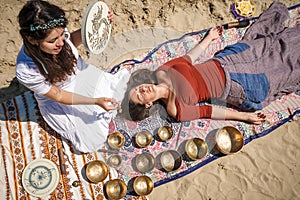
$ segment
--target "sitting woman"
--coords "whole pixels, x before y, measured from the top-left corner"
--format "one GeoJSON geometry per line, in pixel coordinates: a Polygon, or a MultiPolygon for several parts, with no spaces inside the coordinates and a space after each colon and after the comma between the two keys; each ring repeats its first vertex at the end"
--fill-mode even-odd
{"type": "Polygon", "coordinates": [[[210,30],[207,36],[193,49],[184,56],[172,60],[159,67],[156,71],[152,72],[146,69],[137,70],[132,75],[127,85],[127,90],[122,103],[122,115],[133,121],[141,120],[151,115],[151,107],[156,102],[163,104],[168,114],[179,121],[184,121],[205,118],[235,120],[258,124],[264,123],[266,117],[262,112],[253,112],[261,109],[275,99],[280,97],[284,94],[300,90],[300,27],[284,28],[284,22],[289,16],[287,8],[283,4],[275,2],[259,18],[256,22],[249,27],[242,41],[228,46],[205,63],[194,64],[196,60],[209,43],[218,37],[218,29],[214,28],[210,30]],[[213,103],[215,99],[219,102],[224,102],[224,105],[229,104],[235,107],[238,111],[224,108],[213,103]],[[201,104],[210,100],[210,104],[201,104]]]}
{"type": "MultiPolygon", "coordinates": [[[[82,42],[80,29],[71,33],[66,29],[68,22],[64,11],[60,8],[46,1],[38,0],[31,0],[26,3],[20,11],[18,18],[19,19],[20,33],[24,43],[17,57],[16,72],[16,76],[20,82],[32,91],[38,103],[39,109],[44,119],[51,128],[73,144],[74,149],[84,152],[93,152],[100,148],[106,140],[108,134],[109,124],[113,115],[112,111],[118,107],[115,103],[117,99],[121,100],[125,91],[125,84],[128,80],[129,74],[127,70],[123,70],[114,75],[103,71],[96,67],[88,64],[80,57],[77,48],[82,42]]],[[[110,11],[107,19],[112,20],[113,15],[110,11]]]]}

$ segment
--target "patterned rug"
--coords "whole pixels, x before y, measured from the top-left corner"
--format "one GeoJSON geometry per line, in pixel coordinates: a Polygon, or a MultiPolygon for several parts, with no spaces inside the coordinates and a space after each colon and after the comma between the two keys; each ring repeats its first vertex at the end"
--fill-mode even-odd
{"type": "MultiPolygon", "coordinates": [[[[36,102],[30,91],[1,104],[0,111],[0,184],[0,198],[9,200],[22,199],[38,199],[25,192],[22,182],[22,173],[25,167],[33,160],[40,158],[49,159],[59,167],[58,149],[63,148],[66,170],[64,174],[60,173],[58,186],[51,194],[41,199],[107,199],[104,190],[106,181],[115,178],[123,179],[128,186],[128,194],[124,199],[143,199],[147,197],[136,197],[130,184],[135,177],[145,174],[151,178],[156,186],[166,183],[179,178],[222,156],[214,150],[214,135],[219,128],[229,125],[235,127],[243,133],[245,144],[270,132],[290,120],[300,118],[300,94],[293,93],[275,101],[263,110],[267,115],[267,121],[262,126],[250,125],[242,122],[202,119],[181,123],[176,123],[165,120],[158,115],[137,123],[116,118],[110,123],[110,134],[119,130],[126,138],[124,147],[118,151],[122,158],[122,166],[111,168],[110,173],[106,180],[97,184],[90,183],[86,178],[85,171],[87,163],[94,160],[105,160],[114,153],[108,152],[96,152],[88,154],[82,154],[76,151],[69,142],[63,139],[47,125],[40,115],[36,102]],[[149,152],[156,158],[164,151],[170,149],[179,150],[184,141],[197,136],[208,143],[209,150],[205,157],[196,161],[184,160],[179,169],[166,173],[156,166],[150,172],[140,173],[133,167],[132,163],[136,156],[143,152],[149,152]],[[147,130],[153,134],[163,125],[170,126],[175,134],[168,142],[162,142],[154,139],[148,148],[136,148],[133,142],[133,136],[142,130],[147,130]],[[74,186],[74,181],[79,181],[79,186],[74,186]]],[[[112,73],[123,67],[130,69],[145,68],[155,69],[161,64],[173,58],[183,55],[202,39],[207,30],[185,34],[180,38],[162,44],[134,60],[127,60],[114,67],[112,73]]],[[[228,29],[223,32],[223,37],[211,44],[200,62],[211,57],[214,53],[225,46],[237,42],[243,35],[246,29],[228,29]]],[[[290,19],[287,26],[295,26],[299,22],[300,4],[290,9],[290,19]]],[[[102,149],[107,149],[106,144],[102,149]]]]}
{"type": "MultiPolygon", "coordinates": [[[[151,153],[154,157],[158,157],[162,152],[171,149],[181,151],[181,145],[187,140],[196,137],[203,139],[208,144],[209,152],[203,159],[196,161],[184,161],[178,170],[167,173],[157,168],[146,174],[152,178],[157,186],[181,177],[199,168],[220,156],[215,152],[215,146],[214,135],[219,128],[226,126],[233,126],[243,133],[244,137],[244,143],[246,144],[252,140],[267,134],[285,122],[289,120],[292,115],[299,115],[300,109],[300,95],[295,93],[285,96],[279,100],[273,102],[263,110],[267,115],[267,122],[262,125],[251,125],[242,122],[218,120],[200,119],[182,123],[173,123],[163,119],[158,115],[147,119],[137,123],[116,118],[111,125],[110,133],[118,131],[122,133],[126,137],[125,147],[120,151],[128,153],[126,155],[122,154],[123,162],[126,163],[117,169],[125,181],[129,181],[135,177],[142,174],[133,168],[131,164],[137,155],[146,152],[151,153]],[[168,142],[161,142],[158,140],[153,140],[149,147],[145,148],[136,148],[133,140],[135,135],[143,130],[148,131],[156,136],[158,129],[162,126],[170,126],[175,134],[168,142]]],[[[203,30],[199,32],[189,33],[176,40],[168,41],[142,56],[141,59],[127,60],[117,65],[112,69],[112,73],[116,72],[119,68],[123,67],[132,70],[143,68],[148,68],[154,70],[161,65],[174,58],[184,55],[200,41],[204,37],[208,30],[203,30]]],[[[214,53],[222,49],[227,45],[235,43],[242,38],[247,28],[230,29],[224,30],[222,37],[210,44],[198,62],[202,62],[212,57],[214,53]]],[[[290,8],[290,18],[287,22],[287,26],[294,27],[299,23],[300,5],[290,8]]],[[[257,19],[254,19],[250,22],[252,23],[257,19]]]]}

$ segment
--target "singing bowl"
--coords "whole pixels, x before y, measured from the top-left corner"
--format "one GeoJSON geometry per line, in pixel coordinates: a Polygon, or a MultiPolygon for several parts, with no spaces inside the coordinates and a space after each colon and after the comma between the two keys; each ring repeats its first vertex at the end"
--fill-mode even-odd
{"type": "Polygon", "coordinates": [[[136,134],[135,139],[135,141],[138,147],[142,148],[146,147],[150,145],[152,141],[152,134],[148,131],[146,131],[144,130],[136,134]]]}
{"type": "Polygon", "coordinates": [[[121,199],[126,195],[127,191],[127,186],[123,180],[119,179],[112,179],[114,180],[109,180],[106,185],[105,189],[106,193],[110,200],[111,199],[115,199],[113,200],[120,199],[121,199]]]}
{"type": "Polygon", "coordinates": [[[115,155],[110,156],[107,161],[108,165],[112,167],[117,167],[121,165],[122,161],[122,157],[119,155],[115,154],[115,155]]]}
{"type": "Polygon", "coordinates": [[[144,196],[149,195],[152,191],[154,187],[154,184],[151,178],[145,175],[141,176],[140,176],[134,179],[133,186],[135,192],[140,196],[144,196]]]}
{"type": "Polygon", "coordinates": [[[188,157],[193,160],[201,159],[202,158],[206,155],[208,148],[208,147],[205,141],[200,138],[192,138],[187,141],[185,145],[185,152],[188,157]]]}
{"type": "Polygon", "coordinates": [[[166,141],[172,138],[173,134],[173,131],[171,127],[167,126],[163,126],[159,128],[157,134],[160,140],[162,141],[166,141]]]}
{"type": "Polygon", "coordinates": [[[115,132],[111,134],[108,137],[107,141],[109,146],[114,149],[118,149],[123,147],[125,142],[125,138],[123,134],[119,132],[115,132]]]}
{"type": "Polygon", "coordinates": [[[243,135],[239,130],[234,127],[230,126],[226,126],[224,127],[219,129],[216,134],[216,146],[219,151],[224,154],[230,154],[238,152],[243,146],[244,144],[244,140],[243,135]]]}
{"type": "Polygon", "coordinates": [[[164,170],[168,172],[176,170],[180,167],[182,163],[182,158],[178,151],[172,150],[167,150],[162,153],[160,158],[160,162],[163,169],[164,170]]]}
{"type": "Polygon", "coordinates": [[[155,159],[153,155],[149,153],[145,152],[141,154],[140,154],[135,157],[135,161],[134,164],[136,168],[139,172],[144,173],[151,171],[155,166],[155,159]]]}
{"type": "Polygon", "coordinates": [[[104,181],[107,176],[108,176],[109,172],[109,168],[103,161],[97,160],[95,160],[88,163],[86,169],[86,175],[89,180],[94,183],[98,183],[104,181]]]}

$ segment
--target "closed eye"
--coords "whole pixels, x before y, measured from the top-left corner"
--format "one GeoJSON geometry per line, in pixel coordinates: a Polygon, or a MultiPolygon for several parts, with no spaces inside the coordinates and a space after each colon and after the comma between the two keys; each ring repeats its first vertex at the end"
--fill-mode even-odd
{"type": "Polygon", "coordinates": [[[143,95],[141,93],[137,93],[137,98],[141,103],[143,99],[143,95]]]}

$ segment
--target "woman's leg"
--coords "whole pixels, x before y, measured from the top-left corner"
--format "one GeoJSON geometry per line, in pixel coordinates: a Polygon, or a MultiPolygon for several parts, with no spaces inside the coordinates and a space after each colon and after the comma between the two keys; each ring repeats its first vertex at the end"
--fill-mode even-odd
{"type": "MultiPolygon", "coordinates": [[[[264,106],[268,104],[273,100],[288,92],[299,91],[300,83],[300,27],[288,28],[284,28],[277,33],[273,32],[281,29],[276,29],[276,26],[282,27],[287,12],[278,12],[278,7],[282,7],[280,3],[275,3],[275,5],[273,4],[267,12],[266,10],[267,15],[262,15],[263,19],[262,21],[258,20],[258,23],[264,24],[264,27],[254,25],[249,33],[248,38],[254,37],[256,39],[250,40],[244,40],[237,44],[233,45],[216,56],[224,68],[227,80],[231,80],[231,73],[249,77],[248,75],[257,75],[257,77],[265,77],[268,85],[268,96],[263,100],[262,105],[264,106]],[[266,16],[270,16],[271,22],[276,23],[271,25],[266,23],[260,23],[267,21],[266,16]],[[264,33],[268,32],[271,34],[263,36],[260,31],[264,33]],[[273,13],[273,18],[269,15],[273,13]]],[[[247,80],[245,91],[247,91],[261,87],[266,88],[260,84],[263,83],[256,78],[252,80],[247,80]]],[[[229,93],[230,85],[226,85],[224,95],[225,99],[229,93]]]]}
{"type": "Polygon", "coordinates": [[[257,21],[248,28],[243,38],[243,40],[249,41],[252,40],[258,39],[262,37],[265,37],[269,35],[275,35],[283,30],[285,26],[285,22],[289,17],[289,15],[287,7],[283,4],[278,2],[274,2],[267,10],[260,15],[257,21]]]}

